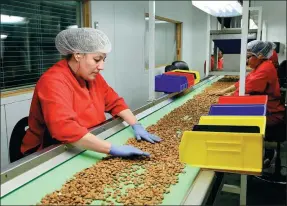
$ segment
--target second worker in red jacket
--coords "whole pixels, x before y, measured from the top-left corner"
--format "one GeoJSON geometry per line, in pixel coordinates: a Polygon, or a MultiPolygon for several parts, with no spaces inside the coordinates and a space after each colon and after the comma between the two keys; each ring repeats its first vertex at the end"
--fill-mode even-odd
{"type": "Polygon", "coordinates": [[[106,121],[105,112],[109,112],[114,116],[119,116],[130,125],[133,129],[135,136],[138,140],[143,139],[152,143],[162,141],[159,137],[153,135],[147,132],[144,128],[137,120],[124,101],[106,82],[100,74],[100,71],[104,69],[104,63],[106,56],[111,50],[111,44],[108,38],[102,31],[91,28],[75,28],[62,31],[57,36],[55,41],[58,51],[67,58],[58,62],[46,71],[41,77],[36,85],[31,105],[29,117],[29,127],[23,140],[21,151],[24,156],[36,151],[40,150],[54,141],[64,143],[70,143],[78,147],[115,156],[150,155],[149,154],[129,145],[119,146],[114,145],[107,141],[100,139],[87,130],[106,121]]]}
{"type": "MultiPolygon", "coordinates": [[[[246,76],[245,85],[245,95],[268,95],[267,110],[267,126],[271,126],[279,123],[284,121],[284,113],[285,109],[283,105],[280,100],[281,96],[280,92],[280,88],[278,79],[277,72],[273,63],[270,58],[273,54],[273,50],[274,48],[273,43],[255,40],[248,43],[247,48],[247,65],[252,69],[250,73],[246,76]]],[[[239,81],[236,84],[229,87],[220,91],[215,92],[215,94],[220,95],[230,95],[239,96],[239,81]]]]}

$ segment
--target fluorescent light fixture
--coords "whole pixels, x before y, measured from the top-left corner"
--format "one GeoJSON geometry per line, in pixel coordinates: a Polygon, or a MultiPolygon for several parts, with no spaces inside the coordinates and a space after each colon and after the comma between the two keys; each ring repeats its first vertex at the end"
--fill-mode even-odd
{"type": "Polygon", "coordinates": [[[1,34],[1,39],[6,39],[7,37],[7,35],[3,34],[1,34]]]}
{"type": "Polygon", "coordinates": [[[238,16],[242,15],[242,8],[241,4],[237,1],[192,1],[192,4],[196,7],[205,12],[213,16],[220,17],[229,17],[238,16]]]}
{"type": "Polygon", "coordinates": [[[20,23],[25,22],[25,18],[23,17],[17,16],[13,16],[5,15],[1,14],[1,24],[7,24],[16,23],[20,23]]]}
{"type": "Polygon", "coordinates": [[[78,25],[71,25],[67,27],[68,29],[73,28],[78,28],[78,25]]]}

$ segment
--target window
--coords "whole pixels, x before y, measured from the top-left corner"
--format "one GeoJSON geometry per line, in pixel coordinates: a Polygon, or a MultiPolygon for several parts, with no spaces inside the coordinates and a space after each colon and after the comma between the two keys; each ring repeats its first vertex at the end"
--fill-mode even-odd
{"type": "Polygon", "coordinates": [[[0,82],[1,90],[13,89],[30,85],[34,85],[42,74],[51,66],[62,58],[55,46],[55,42],[54,41],[57,33],[69,27],[80,27],[81,23],[81,6],[79,1],[58,1],[9,0],[1,0],[1,74],[1,78],[0,82]]]}
{"type": "MultiPolygon", "coordinates": [[[[159,67],[171,64],[172,62],[177,60],[181,60],[181,22],[180,22],[162,17],[156,16],[155,19],[155,67],[159,67]]],[[[146,26],[145,27],[145,68],[147,69],[149,66],[149,54],[148,56],[149,48],[149,21],[148,14],[146,14],[145,21],[146,26]]]]}

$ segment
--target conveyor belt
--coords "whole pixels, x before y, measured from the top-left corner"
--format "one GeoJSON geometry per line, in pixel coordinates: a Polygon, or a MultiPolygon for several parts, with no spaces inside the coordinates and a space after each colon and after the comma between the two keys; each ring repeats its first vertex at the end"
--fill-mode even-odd
{"type": "MultiPolygon", "coordinates": [[[[1,198],[1,205],[36,205],[47,194],[61,188],[62,185],[76,173],[86,168],[91,166],[100,160],[105,155],[89,151],[85,151],[80,153],[67,161],[57,166],[45,173],[41,173],[41,165],[33,169],[33,175],[41,174],[39,176],[18,188],[13,190],[1,198]]],[[[198,168],[190,167],[188,165],[185,169],[187,173],[179,175],[179,182],[175,185],[171,186],[170,194],[165,194],[164,199],[162,204],[164,205],[197,204],[201,204],[206,196],[215,173],[207,170],[203,172],[198,168]]],[[[140,122],[146,127],[155,123],[165,115],[183,104],[188,100],[192,98],[197,94],[202,92],[207,87],[222,77],[218,77],[211,80],[206,80],[208,82],[197,89],[184,96],[179,97],[160,109],[141,119],[140,122]]],[[[129,137],[134,136],[130,126],[108,137],[108,141],[120,145],[125,143],[129,137]]],[[[16,178],[19,181],[29,174],[25,174],[20,175],[13,180],[6,182],[5,188],[1,185],[1,191],[4,189],[11,188],[16,178]]],[[[53,164],[52,158],[49,164],[53,164]]]]}

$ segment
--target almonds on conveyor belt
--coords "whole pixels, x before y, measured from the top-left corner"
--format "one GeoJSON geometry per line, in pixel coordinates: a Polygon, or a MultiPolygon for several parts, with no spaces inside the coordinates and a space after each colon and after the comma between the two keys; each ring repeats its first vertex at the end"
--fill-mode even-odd
{"type": "Polygon", "coordinates": [[[235,82],[239,81],[239,76],[235,75],[227,75],[222,78],[223,79],[218,80],[218,82],[235,82]]]}
{"type": "Polygon", "coordinates": [[[102,201],[101,205],[112,205],[116,204],[131,205],[158,205],[162,203],[165,194],[171,193],[170,186],[177,184],[179,180],[178,175],[184,172],[185,165],[179,162],[179,154],[178,149],[182,132],[193,128],[193,125],[197,124],[202,115],[207,115],[211,104],[216,104],[218,96],[209,96],[207,92],[228,87],[234,83],[230,82],[216,82],[215,83],[204,91],[163,117],[155,124],[148,127],[148,131],[161,137],[163,141],[156,144],[151,144],[145,141],[138,142],[135,138],[130,138],[126,143],[139,148],[152,154],[150,158],[142,157],[131,159],[116,158],[108,156],[99,162],[89,168],[77,173],[63,185],[61,189],[49,194],[42,198],[40,205],[87,205],[96,200],[102,201]]]}

